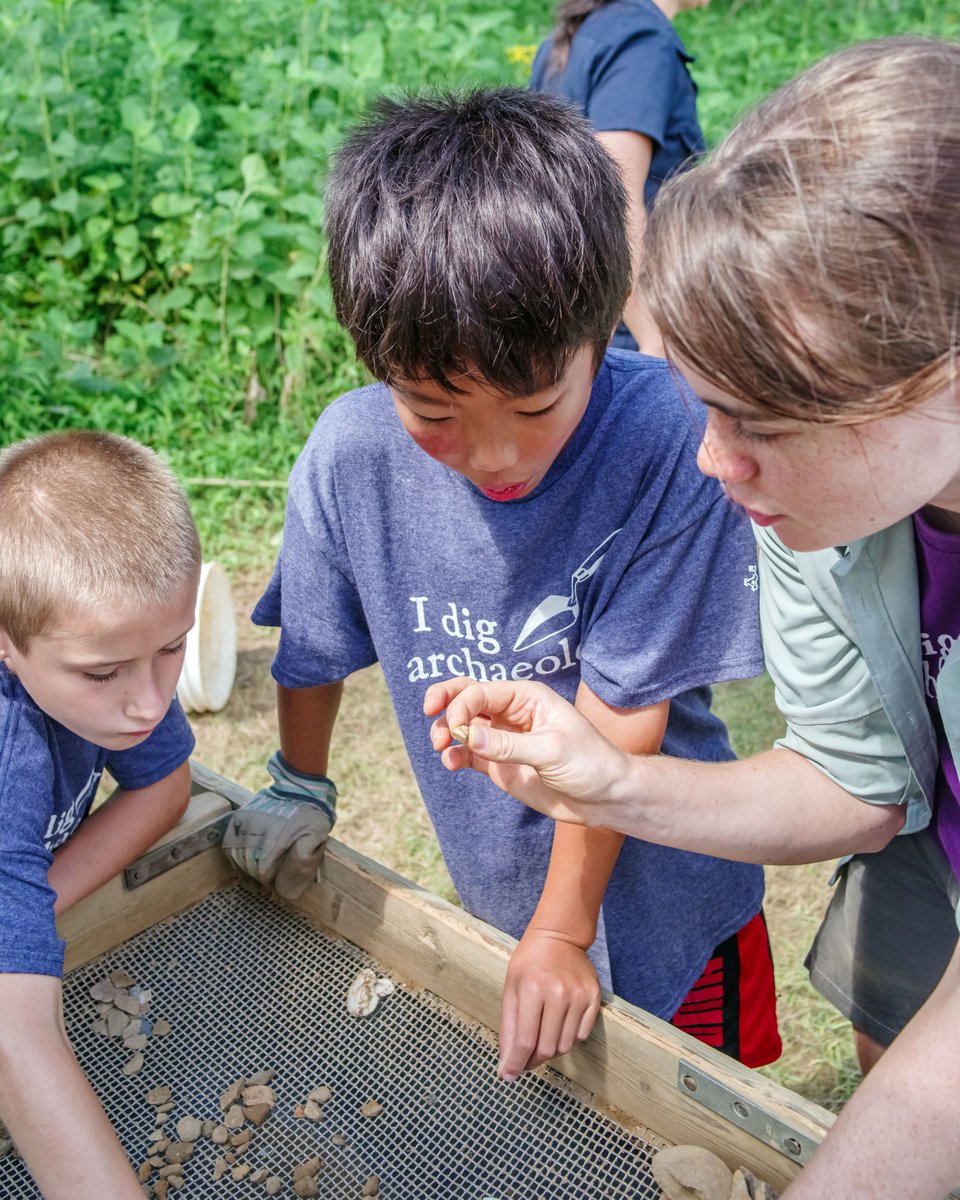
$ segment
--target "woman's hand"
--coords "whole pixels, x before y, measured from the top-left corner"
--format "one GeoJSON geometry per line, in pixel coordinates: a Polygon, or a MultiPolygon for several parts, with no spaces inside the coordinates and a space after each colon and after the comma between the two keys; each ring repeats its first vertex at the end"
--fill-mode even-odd
{"type": "Polygon", "coordinates": [[[424,697],[424,712],[432,716],[447,710],[431,726],[431,741],[449,771],[470,767],[488,775],[497,786],[555,819],[577,824],[603,825],[599,806],[616,790],[621,790],[632,771],[631,756],[608,742],[575,708],[544,684],[529,682],[479,683],[460,677],[431,685],[424,697]],[[462,744],[452,744],[455,736],[462,744]]]}
{"type": "Polygon", "coordinates": [[[530,926],[526,931],[511,956],[504,988],[500,1030],[498,1076],[512,1082],[518,1075],[570,1050],[575,1043],[588,1037],[600,1008],[600,987],[596,971],[584,950],[560,933],[530,926]]]}

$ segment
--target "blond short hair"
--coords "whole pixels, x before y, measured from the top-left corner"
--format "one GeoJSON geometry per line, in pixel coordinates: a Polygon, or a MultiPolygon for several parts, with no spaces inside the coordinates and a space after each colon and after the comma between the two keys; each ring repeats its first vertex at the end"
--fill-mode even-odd
{"type": "Polygon", "coordinates": [[[758,105],[701,165],[663,187],[648,226],[643,288],[671,353],[677,354],[722,390],[773,413],[791,418],[850,423],[904,410],[956,382],[960,320],[960,43],[905,35],[863,43],[828,56],[758,105]]]}
{"type": "Polygon", "coordinates": [[[153,451],[131,439],[108,433],[78,430],[48,434],[16,443],[0,452],[0,626],[22,652],[31,637],[50,632],[73,605],[97,609],[116,602],[145,609],[166,604],[200,568],[200,543],[186,496],[172,472],[153,451]]]}

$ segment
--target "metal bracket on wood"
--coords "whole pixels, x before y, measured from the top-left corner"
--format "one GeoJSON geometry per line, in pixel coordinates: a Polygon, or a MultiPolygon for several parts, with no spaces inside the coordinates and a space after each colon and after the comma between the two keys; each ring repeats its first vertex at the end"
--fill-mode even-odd
{"type": "Polygon", "coordinates": [[[233,815],[231,811],[218,817],[179,839],[171,841],[148,852],[123,871],[124,884],[128,890],[133,890],[206,850],[221,843],[227,826],[233,815]]]}
{"type": "Polygon", "coordinates": [[[792,1127],[753,1101],[745,1101],[741,1094],[716,1080],[688,1062],[680,1059],[678,1071],[678,1087],[680,1091],[727,1120],[741,1127],[766,1144],[773,1147],[798,1164],[806,1164],[819,1144],[816,1140],[792,1127]]]}

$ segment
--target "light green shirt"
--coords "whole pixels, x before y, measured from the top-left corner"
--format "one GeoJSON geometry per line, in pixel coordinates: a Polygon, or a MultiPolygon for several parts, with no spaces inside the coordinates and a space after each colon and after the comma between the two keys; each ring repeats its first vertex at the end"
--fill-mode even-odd
{"type": "MultiPolygon", "coordinates": [[[[758,529],[761,625],[767,668],[775,683],[777,703],[787,723],[787,734],[777,743],[803,755],[848,792],[869,803],[906,805],[905,835],[924,828],[931,818],[938,759],[936,734],[926,706],[921,673],[920,604],[912,519],[908,518],[885,530],[841,548],[805,553],[791,551],[768,529],[758,529]]],[[[957,762],[960,757],[960,655],[954,654],[940,671],[937,693],[944,725],[957,762]]]]}

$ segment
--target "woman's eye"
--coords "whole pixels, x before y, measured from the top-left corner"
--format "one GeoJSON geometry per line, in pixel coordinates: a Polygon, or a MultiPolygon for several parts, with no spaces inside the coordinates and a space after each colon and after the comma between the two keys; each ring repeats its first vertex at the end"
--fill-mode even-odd
{"type": "Polygon", "coordinates": [[[744,441],[757,442],[769,442],[781,436],[780,432],[762,432],[753,430],[737,421],[735,424],[735,429],[736,435],[744,441]]]}
{"type": "Polygon", "coordinates": [[[164,655],[175,655],[181,653],[185,647],[185,639],[184,639],[176,645],[172,647],[168,647],[161,650],[160,653],[164,655]]]}

